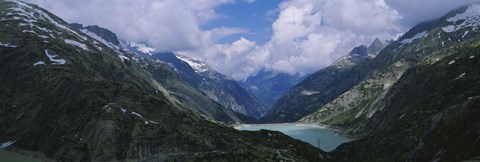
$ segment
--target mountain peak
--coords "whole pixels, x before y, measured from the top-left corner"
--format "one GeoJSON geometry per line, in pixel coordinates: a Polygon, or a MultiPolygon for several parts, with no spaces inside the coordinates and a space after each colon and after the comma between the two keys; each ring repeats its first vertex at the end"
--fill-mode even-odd
{"type": "Polygon", "coordinates": [[[361,45],[357,47],[356,47],[353,49],[352,50],[349,54],[351,56],[367,56],[368,54],[368,47],[365,45],[361,45]]]}
{"type": "Polygon", "coordinates": [[[177,58],[185,62],[191,66],[197,73],[202,73],[207,71],[211,69],[209,66],[202,62],[198,60],[194,59],[181,55],[176,55],[177,58]]]}
{"type": "Polygon", "coordinates": [[[375,39],[368,48],[368,53],[377,53],[381,51],[386,45],[381,41],[380,40],[379,38],[375,38],[375,39]]]}

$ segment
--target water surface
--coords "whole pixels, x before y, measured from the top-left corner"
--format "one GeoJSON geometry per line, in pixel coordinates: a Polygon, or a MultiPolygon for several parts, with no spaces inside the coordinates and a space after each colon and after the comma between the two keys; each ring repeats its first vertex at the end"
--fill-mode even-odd
{"type": "Polygon", "coordinates": [[[330,151],[334,149],[339,145],[343,143],[348,142],[350,139],[340,136],[336,134],[329,128],[321,127],[317,125],[297,124],[250,124],[246,125],[239,125],[234,127],[239,130],[244,130],[255,131],[263,129],[277,131],[279,131],[291,137],[308,143],[325,151],[330,151]]]}

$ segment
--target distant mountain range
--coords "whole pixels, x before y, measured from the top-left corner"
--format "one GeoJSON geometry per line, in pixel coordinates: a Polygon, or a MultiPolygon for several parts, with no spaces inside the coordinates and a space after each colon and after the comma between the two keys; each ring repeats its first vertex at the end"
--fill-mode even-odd
{"type": "Polygon", "coordinates": [[[285,73],[280,73],[263,69],[256,74],[247,78],[245,81],[240,81],[240,85],[252,94],[254,95],[264,104],[270,109],[273,105],[282,95],[295,85],[302,81],[307,75],[292,75],[285,73]]]}

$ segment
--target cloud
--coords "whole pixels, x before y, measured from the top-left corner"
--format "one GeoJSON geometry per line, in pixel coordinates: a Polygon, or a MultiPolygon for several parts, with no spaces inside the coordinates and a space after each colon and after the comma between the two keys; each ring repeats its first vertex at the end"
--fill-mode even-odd
{"type": "MultiPolygon", "coordinates": [[[[267,13],[272,16],[277,15],[272,23],[272,35],[269,42],[264,45],[258,45],[254,43],[249,43],[249,50],[237,52],[233,58],[227,49],[246,45],[237,42],[220,45],[224,48],[209,48],[206,56],[199,52],[194,52],[193,56],[199,57],[223,73],[231,75],[234,79],[242,80],[263,69],[294,74],[301,74],[310,73],[332,64],[335,60],[349,52],[352,48],[362,44],[368,45],[377,37],[384,40],[389,39],[394,39],[418,23],[439,17],[456,8],[478,1],[479,0],[465,0],[442,2],[435,0],[310,0],[288,0],[281,3],[278,8],[267,13]],[[216,64],[223,59],[213,60],[210,58],[225,58],[226,64],[216,64]]],[[[252,42],[242,37],[239,42],[252,42]]]]}
{"type": "Polygon", "coordinates": [[[345,54],[354,47],[363,44],[370,43],[375,37],[379,37],[383,39],[391,39],[400,32],[402,28],[396,25],[395,21],[401,17],[381,1],[363,0],[292,0],[283,2],[280,6],[280,13],[278,18],[273,24],[273,34],[270,42],[272,45],[271,63],[267,63],[270,69],[281,72],[286,72],[291,74],[298,73],[310,73],[324,67],[328,66],[341,56],[345,54]]]}
{"type": "Polygon", "coordinates": [[[263,45],[259,45],[252,41],[243,38],[230,44],[222,44],[206,50],[194,51],[190,56],[198,57],[202,60],[210,64],[222,73],[229,74],[235,79],[242,80],[262,69],[264,69],[293,74],[301,74],[310,73],[329,65],[341,56],[348,53],[352,48],[361,44],[369,43],[377,37],[385,39],[390,39],[398,35],[402,28],[396,25],[395,21],[401,18],[399,15],[380,0],[300,0],[289,0],[281,3],[276,11],[278,11],[278,17],[272,22],[272,35],[269,42],[263,45]],[[235,49],[244,49],[246,46],[248,50],[232,50],[235,49]]]}
{"type": "Polygon", "coordinates": [[[480,0],[446,0],[442,1],[436,0],[385,0],[385,3],[393,9],[397,11],[402,17],[401,24],[405,26],[412,26],[424,21],[430,20],[441,17],[446,14],[450,11],[454,9],[474,3],[479,3],[480,0]]]}
{"type": "MultiPolygon", "coordinates": [[[[98,0],[67,1],[45,0],[27,0],[45,8],[69,22],[76,22],[88,25],[98,25],[109,29],[115,32],[122,38],[132,41],[147,41],[154,46],[160,51],[167,51],[188,50],[197,49],[203,46],[204,42],[198,40],[204,40],[206,34],[199,26],[224,16],[215,11],[215,8],[224,4],[234,3],[234,0],[198,0],[194,1],[184,0],[137,0],[133,1],[123,0],[108,1],[98,0]]],[[[224,28],[216,30],[227,31],[224,28]]]]}
{"type": "Polygon", "coordinates": [[[232,43],[221,44],[217,44],[209,45],[204,48],[199,49],[194,51],[184,51],[179,53],[183,55],[187,55],[204,61],[206,62],[220,72],[226,74],[235,79],[240,80],[249,76],[247,75],[255,72],[259,69],[263,67],[262,64],[268,56],[264,56],[269,54],[268,52],[264,52],[260,54],[262,51],[258,45],[254,42],[241,37],[240,39],[232,43]]]}
{"type": "Polygon", "coordinates": [[[327,66],[343,55],[347,54],[353,47],[363,44],[367,45],[373,41],[376,36],[382,39],[394,39],[418,23],[439,17],[451,10],[480,0],[453,0],[449,1],[427,0],[285,0],[275,9],[264,11],[266,18],[272,20],[270,40],[264,44],[258,44],[254,41],[241,37],[235,42],[219,44],[219,40],[225,37],[236,34],[253,34],[247,29],[217,26],[211,29],[205,30],[200,27],[215,20],[231,16],[217,13],[216,8],[226,4],[237,4],[235,2],[254,3],[255,0],[140,0],[133,1],[123,0],[108,1],[96,0],[68,1],[41,0],[29,0],[49,10],[70,22],[103,26],[117,33],[122,38],[132,41],[147,41],[160,51],[174,51],[204,61],[219,71],[238,80],[243,80],[263,69],[294,74],[308,74],[327,66]]]}

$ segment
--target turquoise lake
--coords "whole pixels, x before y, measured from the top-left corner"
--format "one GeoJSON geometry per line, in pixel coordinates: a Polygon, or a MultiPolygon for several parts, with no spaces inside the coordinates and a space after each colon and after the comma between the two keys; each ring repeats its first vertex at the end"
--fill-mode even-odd
{"type": "Polygon", "coordinates": [[[263,129],[275,131],[279,131],[291,137],[308,143],[325,151],[331,151],[341,144],[349,141],[350,139],[336,134],[330,129],[322,127],[316,125],[300,124],[248,124],[244,125],[239,125],[234,128],[241,130],[255,131],[263,129]]]}

